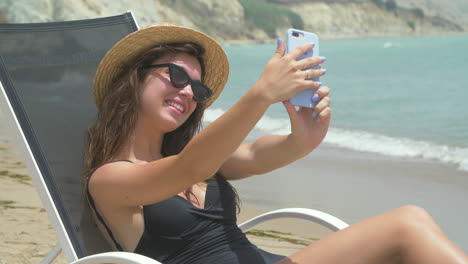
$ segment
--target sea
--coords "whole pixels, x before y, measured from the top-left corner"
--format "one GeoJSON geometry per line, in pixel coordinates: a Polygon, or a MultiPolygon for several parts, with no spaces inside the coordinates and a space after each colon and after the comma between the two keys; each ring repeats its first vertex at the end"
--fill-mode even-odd
{"type": "MultiPolygon", "coordinates": [[[[325,56],[328,60],[321,66],[329,71],[320,80],[331,89],[331,94],[333,116],[330,130],[324,142],[343,148],[404,158],[418,158],[456,165],[459,170],[468,172],[468,35],[452,35],[448,36],[436,36],[339,40],[323,40],[319,42],[321,56],[325,56]]],[[[225,45],[231,68],[228,83],[220,97],[205,114],[205,122],[212,122],[230,107],[257,81],[265,65],[275,51],[276,43],[267,44],[225,45]]],[[[280,103],[271,106],[253,131],[256,136],[263,134],[284,134],[290,131],[289,121],[284,106],[280,103]]]]}

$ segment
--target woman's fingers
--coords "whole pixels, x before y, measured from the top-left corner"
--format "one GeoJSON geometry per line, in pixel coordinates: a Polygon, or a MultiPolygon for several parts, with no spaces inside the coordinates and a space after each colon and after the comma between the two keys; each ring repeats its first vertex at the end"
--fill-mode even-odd
{"type": "Polygon", "coordinates": [[[306,89],[317,89],[321,87],[323,82],[317,81],[310,80],[315,77],[311,77],[310,79],[304,79],[307,77],[305,73],[303,72],[299,72],[298,75],[300,75],[300,80],[297,81],[299,85],[299,90],[296,92],[299,92],[306,89]]]}
{"type": "Polygon", "coordinates": [[[330,106],[330,99],[327,95],[327,97],[322,98],[318,104],[317,104],[313,110],[317,115],[321,113],[324,109],[330,106]]]}
{"type": "Polygon", "coordinates": [[[319,57],[308,58],[298,61],[295,60],[313,47],[311,44],[305,44],[300,46],[287,54],[284,54],[285,50],[284,41],[278,40],[276,52],[267,64],[257,84],[254,88],[257,92],[258,95],[260,95],[271,103],[273,103],[289,99],[299,92],[308,88],[317,88],[321,86],[321,83],[310,80],[326,74],[326,70],[323,70],[319,67],[314,67],[317,69],[308,69],[304,70],[302,67],[310,68],[310,66],[319,65],[323,60],[319,57]]]}
{"type": "Polygon", "coordinates": [[[330,107],[331,100],[330,102],[330,97],[328,97],[330,90],[330,88],[326,86],[321,86],[316,92],[312,98],[313,101],[316,102],[318,101],[318,104],[314,107],[313,111],[312,116],[318,120],[329,117],[327,111],[331,111],[329,105],[330,107]]]}
{"type": "Polygon", "coordinates": [[[330,103],[330,99],[327,95],[327,97],[324,97],[316,106],[313,110],[312,115],[316,120],[317,121],[325,120],[329,120],[330,118],[331,112],[330,103]]]}
{"type": "Polygon", "coordinates": [[[283,104],[286,109],[287,112],[291,121],[294,122],[296,119],[297,121],[298,116],[297,112],[294,106],[287,100],[286,100],[282,102],[284,103],[283,104]]]}
{"type": "Polygon", "coordinates": [[[303,71],[302,71],[304,75],[304,79],[311,79],[319,77],[325,75],[327,71],[326,69],[307,69],[303,71]]]}
{"type": "MultiPolygon", "coordinates": [[[[294,67],[292,67],[296,70],[303,70],[310,67],[318,65],[322,63],[326,60],[326,58],[322,56],[308,56],[305,58],[299,60],[299,58],[303,55],[308,53],[313,47],[313,45],[306,43],[304,44],[299,46],[294,49],[288,53],[284,55],[284,58],[292,62],[293,62],[294,67]]],[[[284,43],[283,46],[284,48],[284,43]]]]}
{"type": "Polygon", "coordinates": [[[284,55],[285,51],[285,46],[284,42],[280,39],[278,39],[277,42],[277,48],[275,52],[274,56],[278,57],[282,57],[284,55]]]}
{"type": "Polygon", "coordinates": [[[330,121],[331,117],[331,109],[330,107],[326,107],[319,113],[316,120],[317,122],[321,122],[328,123],[330,121]]]}
{"type": "Polygon", "coordinates": [[[287,53],[284,57],[289,58],[292,60],[296,60],[304,54],[309,51],[312,50],[313,46],[311,43],[305,43],[295,48],[287,53]]]}
{"type": "Polygon", "coordinates": [[[318,95],[319,99],[321,99],[329,95],[330,91],[330,88],[327,86],[322,86],[314,93],[318,95]]]}
{"type": "Polygon", "coordinates": [[[321,64],[326,61],[326,58],[322,56],[315,56],[313,57],[308,57],[298,61],[294,61],[294,68],[298,70],[302,70],[316,66],[313,68],[320,68],[322,67],[321,64]]]}

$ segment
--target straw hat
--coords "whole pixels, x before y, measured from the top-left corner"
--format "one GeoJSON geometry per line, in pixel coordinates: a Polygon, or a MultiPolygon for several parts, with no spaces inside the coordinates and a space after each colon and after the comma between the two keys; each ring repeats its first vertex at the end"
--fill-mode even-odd
{"type": "Polygon", "coordinates": [[[169,23],[156,23],[143,28],[128,35],[113,46],[107,53],[101,61],[98,67],[94,78],[93,87],[93,93],[96,105],[99,107],[108,91],[112,88],[110,83],[124,71],[122,65],[135,58],[148,49],[158,44],[164,44],[182,42],[190,42],[198,44],[206,50],[202,57],[205,67],[204,77],[202,82],[212,90],[213,94],[205,103],[205,107],[210,106],[220,94],[223,89],[228,77],[229,71],[229,66],[226,54],[218,42],[209,36],[196,30],[169,23]]]}

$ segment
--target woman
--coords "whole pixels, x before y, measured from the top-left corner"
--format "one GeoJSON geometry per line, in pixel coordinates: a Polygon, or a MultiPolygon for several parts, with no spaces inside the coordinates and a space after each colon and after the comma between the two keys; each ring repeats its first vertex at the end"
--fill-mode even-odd
{"type": "Polygon", "coordinates": [[[236,225],[236,193],[227,181],[267,172],[286,165],[308,154],[320,144],[327,132],[331,116],[329,88],[309,79],[323,75],[325,70],[302,70],[325,62],[325,57],[314,57],[297,61],[301,55],[312,48],[312,44],[305,44],[286,54],[284,44],[278,40],[278,47],[256,84],[247,91],[240,100],[218,119],[199,132],[203,111],[218,97],[226,82],[228,74],[228,64],[226,56],[219,44],[204,33],[175,25],[165,23],[152,25],[129,35],[114,46],[103,59],[97,70],[94,83],[94,96],[99,111],[96,123],[89,129],[86,159],[86,188],[88,197],[104,235],[115,249],[136,252],[167,263],[467,263],[467,256],[446,238],[428,215],[420,208],[409,206],[369,219],[333,234],[287,257],[268,253],[251,244],[236,225]],[[264,136],[251,143],[242,142],[272,103],[283,102],[291,120],[291,134],[283,136],[264,136]],[[311,100],[320,101],[315,108],[297,110],[286,101],[298,92],[308,88],[319,88],[311,100]]]}

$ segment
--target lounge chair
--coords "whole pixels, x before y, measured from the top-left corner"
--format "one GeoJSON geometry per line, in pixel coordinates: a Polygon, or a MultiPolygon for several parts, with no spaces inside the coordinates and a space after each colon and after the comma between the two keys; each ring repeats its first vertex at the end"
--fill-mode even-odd
{"type": "MultiPolygon", "coordinates": [[[[51,263],[62,249],[69,263],[160,263],[143,256],[126,252],[112,252],[98,230],[93,220],[88,205],[83,199],[82,180],[82,157],[85,133],[96,112],[91,91],[93,75],[100,60],[111,46],[126,35],[138,29],[131,11],[121,15],[103,18],[62,22],[23,24],[0,24],[0,106],[16,139],[16,144],[22,154],[52,225],[57,235],[58,243],[40,263],[51,263]]],[[[292,208],[274,211],[257,217],[239,226],[245,231],[266,220],[282,217],[293,217],[314,221],[335,231],[347,227],[346,223],[325,213],[309,209],[292,208]]]]}

